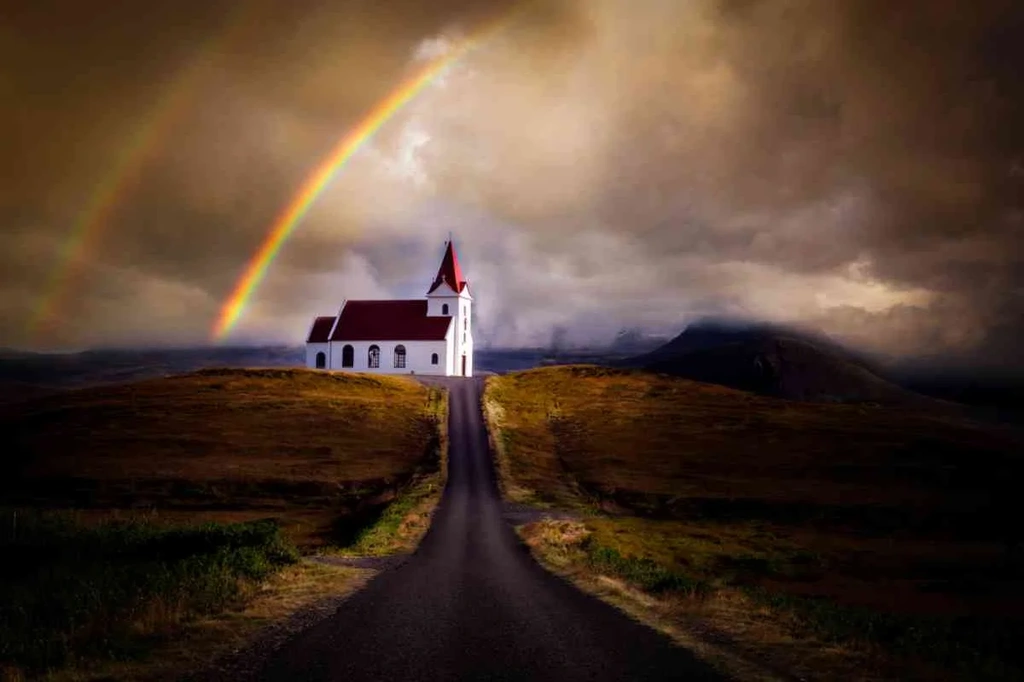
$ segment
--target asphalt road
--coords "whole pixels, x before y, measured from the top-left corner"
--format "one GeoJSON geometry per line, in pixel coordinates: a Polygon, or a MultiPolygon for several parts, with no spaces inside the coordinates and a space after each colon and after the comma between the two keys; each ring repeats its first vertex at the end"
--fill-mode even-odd
{"type": "Polygon", "coordinates": [[[673,646],[666,637],[635,622],[608,605],[581,592],[538,566],[502,516],[502,507],[489,454],[487,436],[479,406],[481,379],[457,379],[444,382],[451,389],[449,480],[432,525],[416,553],[405,564],[378,576],[334,615],[291,639],[266,663],[255,679],[295,682],[299,680],[382,681],[473,680],[722,680],[685,650],[673,646]]]}

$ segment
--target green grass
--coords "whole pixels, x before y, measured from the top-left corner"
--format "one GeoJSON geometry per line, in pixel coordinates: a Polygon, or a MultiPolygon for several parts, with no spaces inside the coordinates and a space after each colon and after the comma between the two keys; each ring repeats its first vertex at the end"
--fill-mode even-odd
{"type": "Polygon", "coordinates": [[[0,577],[0,663],[34,674],[91,659],[128,659],[144,655],[156,640],[183,621],[239,603],[255,585],[297,558],[296,550],[282,538],[278,524],[271,520],[229,525],[211,524],[171,528],[140,522],[111,523],[84,527],[63,514],[28,514],[9,511],[0,514],[0,577]]]}
{"type": "Polygon", "coordinates": [[[615,576],[627,581],[643,590],[652,594],[660,594],[668,592],[677,592],[689,595],[704,595],[710,592],[712,586],[704,580],[691,577],[682,572],[666,566],[646,557],[624,556],[617,549],[589,543],[586,549],[587,553],[586,560],[595,571],[615,576]]]}
{"type": "Polygon", "coordinates": [[[439,477],[432,476],[427,479],[418,481],[385,508],[378,518],[371,524],[359,530],[355,535],[351,543],[341,548],[346,555],[363,556],[380,556],[395,553],[404,549],[411,549],[404,534],[407,526],[417,520],[424,522],[416,524],[424,530],[429,524],[429,516],[440,495],[443,485],[439,483],[439,477]]]}

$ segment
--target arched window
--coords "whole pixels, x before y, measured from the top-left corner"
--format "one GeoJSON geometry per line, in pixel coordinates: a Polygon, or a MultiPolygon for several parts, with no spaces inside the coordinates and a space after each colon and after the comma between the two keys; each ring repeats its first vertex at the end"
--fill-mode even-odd
{"type": "Polygon", "coordinates": [[[464,317],[464,330],[468,328],[468,318],[464,317]]]}
{"type": "Polygon", "coordinates": [[[350,368],[354,367],[354,349],[352,345],[346,344],[342,350],[342,368],[350,368]]]}
{"type": "Polygon", "coordinates": [[[316,368],[321,369],[326,368],[326,354],[323,352],[317,352],[315,360],[316,368]]]}
{"type": "Polygon", "coordinates": [[[406,348],[402,345],[397,345],[394,352],[394,368],[406,368],[406,348]]]}
{"type": "Polygon", "coordinates": [[[448,315],[449,313],[449,305],[447,304],[443,304],[442,307],[442,314],[444,315],[448,315]]]}
{"type": "Polygon", "coordinates": [[[379,368],[380,364],[380,348],[376,345],[370,345],[368,352],[368,368],[379,368]]]}
{"type": "Polygon", "coordinates": [[[437,353],[433,353],[431,357],[431,364],[434,365],[438,365],[439,361],[439,357],[437,353]]]}

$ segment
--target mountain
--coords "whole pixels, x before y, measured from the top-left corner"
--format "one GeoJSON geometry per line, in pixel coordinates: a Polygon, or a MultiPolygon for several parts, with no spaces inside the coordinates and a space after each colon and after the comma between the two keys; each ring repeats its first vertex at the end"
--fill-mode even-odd
{"type": "Polygon", "coordinates": [[[623,328],[618,333],[607,349],[609,353],[618,354],[638,354],[655,350],[667,341],[667,337],[651,335],[639,328],[623,328]]]}
{"type": "Polygon", "coordinates": [[[744,324],[710,320],[691,324],[677,337],[652,352],[631,358],[623,364],[652,371],[795,400],[823,402],[874,402],[892,404],[923,405],[932,401],[883,379],[874,372],[868,360],[817,333],[767,324],[744,324]]]}

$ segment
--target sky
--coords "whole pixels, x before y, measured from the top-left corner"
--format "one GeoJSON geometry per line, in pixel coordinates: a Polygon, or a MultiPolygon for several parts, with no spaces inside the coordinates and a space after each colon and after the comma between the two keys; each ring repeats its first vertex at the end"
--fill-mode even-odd
{"type": "Polygon", "coordinates": [[[488,26],[501,25],[394,115],[333,179],[274,260],[226,343],[301,343],[313,316],[335,312],[343,299],[423,296],[451,231],[474,293],[477,345],[519,346],[549,343],[556,328],[572,343],[607,342],[624,326],[671,334],[700,317],[725,316],[808,325],[865,350],[900,357],[945,356],[1019,368],[1024,309],[1024,10],[1016,0],[540,0],[398,0],[139,2],[127,0],[0,2],[0,346],[46,350],[208,344],[221,308],[279,214],[338,140],[405,79],[488,26]]]}

